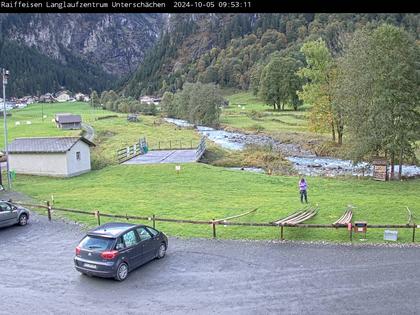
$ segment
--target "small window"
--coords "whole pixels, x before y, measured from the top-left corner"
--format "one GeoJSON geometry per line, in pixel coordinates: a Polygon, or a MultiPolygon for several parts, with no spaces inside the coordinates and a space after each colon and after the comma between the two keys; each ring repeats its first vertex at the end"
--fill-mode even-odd
{"type": "Polygon", "coordinates": [[[10,211],[13,209],[6,203],[2,202],[1,204],[0,202],[0,212],[3,211],[10,211]]]}
{"type": "Polygon", "coordinates": [[[136,244],[137,244],[137,240],[135,232],[133,230],[128,232],[123,235],[123,239],[126,246],[126,247],[130,247],[136,244]]]}
{"type": "Polygon", "coordinates": [[[159,232],[156,230],[150,227],[147,227],[147,230],[154,236],[156,236],[159,232]]]}
{"type": "Polygon", "coordinates": [[[117,250],[124,249],[125,247],[125,245],[120,236],[117,240],[117,242],[115,248],[117,250]]]}
{"type": "Polygon", "coordinates": [[[76,152],[76,159],[79,160],[81,159],[81,152],[76,152]]]}
{"type": "Polygon", "coordinates": [[[111,248],[115,241],[115,239],[107,238],[95,237],[91,236],[87,236],[80,242],[79,246],[84,249],[99,251],[109,250],[111,248]]]}
{"type": "Polygon", "coordinates": [[[139,227],[141,228],[137,228],[137,231],[139,235],[140,239],[140,241],[142,241],[150,239],[151,237],[150,233],[143,227],[139,227]]]}

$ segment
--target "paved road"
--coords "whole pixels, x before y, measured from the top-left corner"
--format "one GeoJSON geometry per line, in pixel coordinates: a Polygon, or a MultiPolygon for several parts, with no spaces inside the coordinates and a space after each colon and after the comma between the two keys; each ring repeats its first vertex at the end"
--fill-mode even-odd
{"type": "Polygon", "coordinates": [[[150,151],[146,154],[135,157],[123,163],[124,164],[146,164],[169,163],[187,163],[196,162],[196,149],[191,150],[187,149],[185,150],[162,150],[150,151]]]}
{"type": "Polygon", "coordinates": [[[85,123],[82,123],[82,128],[85,132],[84,136],[87,140],[92,141],[94,140],[95,134],[94,128],[92,126],[85,123]]]}
{"type": "Polygon", "coordinates": [[[205,240],[184,240],[171,238],[167,255],[164,259],[154,261],[131,273],[126,281],[121,283],[107,279],[91,278],[81,275],[73,269],[72,261],[74,249],[83,232],[78,225],[58,221],[50,223],[42,216],[34,216],[29,226],[0,229],[0,314],[217,314],[420,314],[420,248],[353,247],[342,245],[303,245],[287,243],[205,240]]]}

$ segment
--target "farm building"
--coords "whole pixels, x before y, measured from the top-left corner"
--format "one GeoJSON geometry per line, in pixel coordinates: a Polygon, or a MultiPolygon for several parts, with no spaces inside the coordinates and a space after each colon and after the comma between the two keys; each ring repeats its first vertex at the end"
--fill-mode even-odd
{"type": "Polygon", "coordinates": [[[43,95],[41,95],[38,99],[38,101],[42,103],[51,103],[56,102],[56,100],[52,94],[51,93],[47,93],[43,95]]]}
{"type": "Polygon", "coordinates": [[[82,120],[80,115],[75,115],[68,113],[60,113],[55,115],[55,120],[57,128],[70,130],[71,129],[81,129],[81,126],[82,120]]]}
{"type": "Polygon", "coordinates": [[[74,99],[75,97],[76,101],[89,102],[90,100],[89,96],[82,93],[76,93],[74,99]]]}
{"type": "Polygon", "coordinates": [[[17,138],[8,146],[9,152],[9,157],[10,169],[19,174],[25,174],[47,176],[67,177],[74,176],[91,171],[90,151],[90,147],[95,145],[88,140],[82,137],[45,137],[43,138],[17,138]]]}
{"type": "Polygon", "coordinates": [[[56,99],[58,102],[66,102],[70,100],[71,98],[70,94],[67,91],[63,91],[58,93],[57,92],[56,99]]]}

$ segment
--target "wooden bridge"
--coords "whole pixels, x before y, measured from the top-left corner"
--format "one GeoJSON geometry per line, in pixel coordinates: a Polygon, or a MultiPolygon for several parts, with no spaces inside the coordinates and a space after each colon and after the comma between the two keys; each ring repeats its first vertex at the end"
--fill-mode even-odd
{"type": "Polygon", "coordinates": [[[159,149],[149,149],[149,148],[145,139],[143,139],[137,144],[121,149],[117,151],[117,158],[120,164],[149,164],[172,163],[190,163],[199,161],[206,149],[206,142],[205,137],[202,137],[199,144],[196,148],[192,148],[192,143],[190,148],[183,147],[182,142],[172,141],[170,147],[171,148],[161,149],[161,143],[159,142],[159,149]],[[179,147],[173,147],[172,143],[175,144],[179,143],[179,147]]]}

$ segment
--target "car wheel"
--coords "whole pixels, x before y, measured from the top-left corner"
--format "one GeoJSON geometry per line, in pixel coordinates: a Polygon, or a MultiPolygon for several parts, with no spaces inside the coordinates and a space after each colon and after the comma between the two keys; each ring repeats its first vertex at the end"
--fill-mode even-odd
{"type": "Polygon", "coordinates": [[[160,259],[164,257],[166,253],[166,247],[165,243],[161,243],[161,245],[159,247],[158,251],[157,258],[160,259]]]}
{"type": "Polygon", "coordinates": [[[118,266],[116,276],[116,280],[121,281],[125,280],[127,278],[128,274],[128,265],[126,263],[122,263],[118,266]]]}
{"type": "Polygon", "coordinates": [[[18,224],[21,226],[25,226],[27,224],[28,220],[28,216],[25,214],[21,214],[19,217],[18,224]]]}

